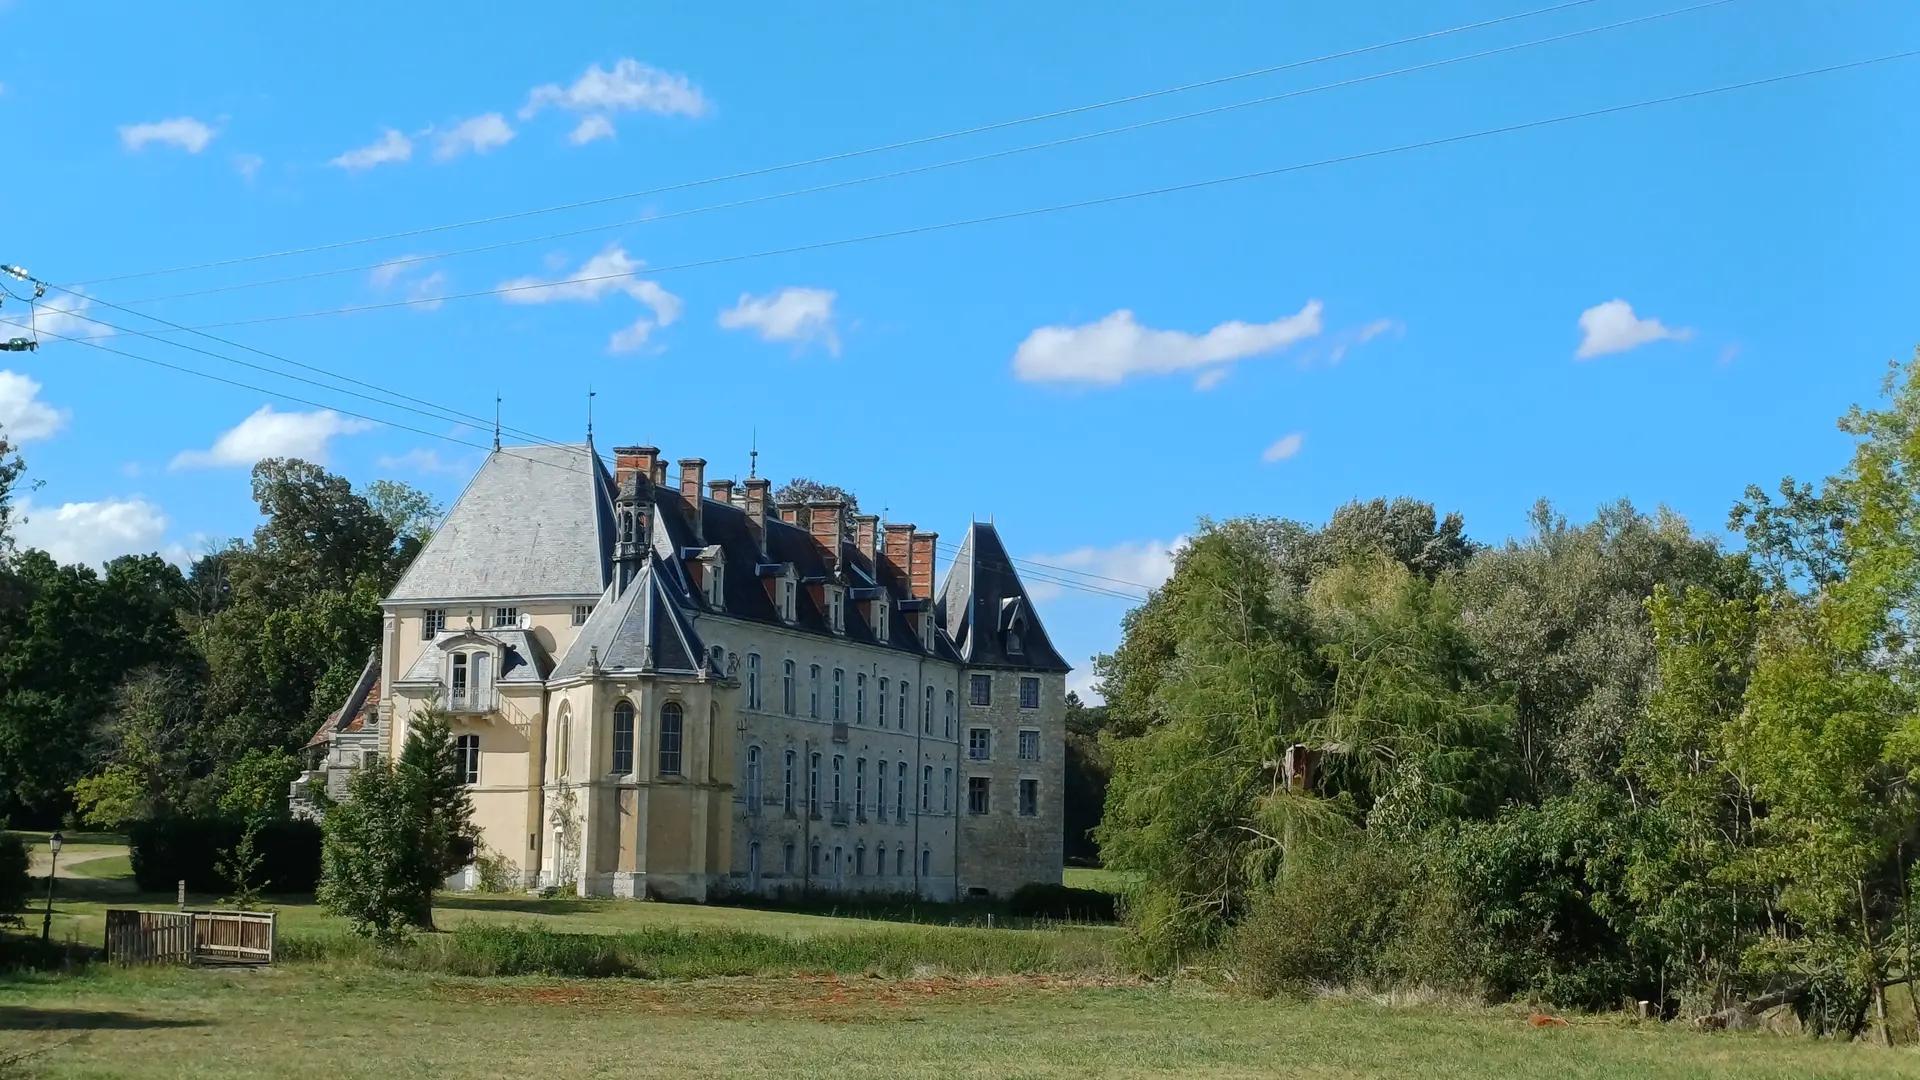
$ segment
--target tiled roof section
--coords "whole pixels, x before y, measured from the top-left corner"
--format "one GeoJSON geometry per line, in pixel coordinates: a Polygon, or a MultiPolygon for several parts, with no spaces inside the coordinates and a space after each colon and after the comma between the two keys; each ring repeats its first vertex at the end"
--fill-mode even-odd
{"type": "Polygon", "coordinates": [[[593,662],[603,671],[691,674],[699,671],[705,651],[670,582],[656,559],[646,560],[624,591],[615,597],[610,587],[554,671],[554,679],[569,679],[586,673],[593,662]]]}
{"type": "Polygon", "coordinates": [[[491,454],[388,598],[392,601],[600,595],[610,580],[613,482],[588,443],[581,446],[535,446],[506,448],[491,454]]]}
{"type": "Polygon", "coordinates": [[[542,684],[552,667],[551,659],[533,632],[512,628],[463,630],[442,631],[428,648],[424,648],[409,669],[397,681],[401,683],[418,683],[439,682],[442,677],[442,658],[448,648],[464,641],[479,639],[492,641],[501,645],[503,656],[500,671],[493,676],[494,685],[542,684]]]}
{"type": "Polygon", "coordinates": [[[325,746],[335,734],[362,731],[368,721],[376,716],[381,697],[380,656],[377,647],[372,652],[365,668],[341,708],[330,714],[307,744],[308,748],[325,746]]]}
{"type": "Polygon", "coordinates": [[[970,526],[938,597],[941,621],[962,663],[977,667],[997,667],[1066,672],[1072,669],[1055,650],[993,525],[976,522],[970,526]]]}

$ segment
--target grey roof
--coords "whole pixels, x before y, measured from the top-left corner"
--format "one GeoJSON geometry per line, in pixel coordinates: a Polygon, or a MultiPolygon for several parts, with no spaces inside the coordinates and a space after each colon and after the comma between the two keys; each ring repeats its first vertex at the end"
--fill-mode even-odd
{"type": "Polygon", "coordinates": [[[310,748],[325,745],[337,734],[363,730],[366,721],[376,715],[380,697],[380,652],[377,645],[371,652],[366,666],[340,709],[330,714],[306,745],[310,748]]]}
{"type": "Polygon", "coordinates": [[[691,674],[700,671],[706,653],[663,567],[657,559],[650,558],[641,563],[631,582],[617,596],[611,586],[553,672],[554,679],[569,679],[586,673],[594,663],[600,671],[691,674]]]}
{"type": "Polygon", "coordinates": [[[567,596],[588,597],[602,594],[610,579],[612,480],[588,443],[582,446],[535,446],[506,448],[492,453],[389,596],[389,601],[567,596]]]}
{"type": "Polygon", "coordinates": [[[442,677],[441,658],[449,646],[463,641],[482,639],[498,643],[502,648],[501,670],[493,676],[494,685],[542,684],[552,667],[551,659],[532,632],[513,628],[494,629],[459,629],[442,632],[397,681],[401,683],[439,682],[442,677]]]}
{"type": "Polygon", "coordinates": [[[1071,668],[1052,646],[1036,611],[993,525],[975,522],[969,527],[938,598],[941,621],[962,662],[970,666],[1068,672],[1071,668]]]}

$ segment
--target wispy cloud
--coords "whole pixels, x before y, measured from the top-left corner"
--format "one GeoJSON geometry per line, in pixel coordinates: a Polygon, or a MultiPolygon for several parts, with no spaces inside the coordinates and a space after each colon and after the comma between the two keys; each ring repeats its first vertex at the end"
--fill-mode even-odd
{"type": "Polygon", "coordinates": [[[581,145],[604,138],[611,138],[616,134],[614,126],[606,116],[595,114],[582,119],[569,135],[569,142],[575,145],[581,145]]]}
{"type": "Polygon", "coordinates": [[[370,271],[369,282],[376,290],[387,291],[400,290],[416,310],[429,311],[439,308],[443,302],[441,296],[449,279],[444,271],[436,269],[429,271],[424,268],[429,256],[403,255],[383,262],[370,271]]]}
{"type": "Polygon", "coordinates": [[[468,152],[483,154],[506,144],[514,138],[515,132],[499,112],[491,112],[468,119],[438,136],[434,153],[435,160],[446,161],[468,152]]]}
{"type": "Polygon", "coordinates": [[[276,457],[300,458],[318,464],[327,463],[331,441],[338,436],[357,434],[375,426],[369,421],[343,416],[331,410],[304,412],[279,412],[265,405],[219,437],[210,449],[184,451],[176,455],[168,467],[174,470],[220,467],[248,467],[264,459],[276,457]]]}
{"type": "Polygon", "coordinates": [[[51,437],[66,425],[71,416],[70,411],[53,406],[39,397],[43,385],[27,375],[0,368],[0,437],[17,444],[51,437]]]}
{"type": "MultiPolygon", "coordinates": [[[[119,556],[160,551],[168,520],[158,506],[141,498],[66,503],[56,507],[40,507],[24,499],[19,508],[24,519],[16,527],[16,541],[20,547],[43,550],[63,564],[99,565],[119,556]]],[[[186,563],[188,553],[176,547],[164,553],[172,562],[186,563]]]]}
{"type": "Polygon", "coordinates": [[[383,470],[404,471],[425,475],[462,476],[474,471],[471,463],[463,460],[447,460],[436,450],[425,448],[415,448],[399,455],[383,455],[376,460],[376,467],[383,470]]]}
{"type": "Polygon", "coordinates": [[[1047,326],[1035,330],[1019,345],[1012,364],[1017,377],[1028,382],[1057,382],[1114,386],[1131,377],[1161,375],[1198,369],[1222,370],[1243,359],[1278,351],[1321,332],[1321,302],[1309,301],[1299,312],[1267,323],[1224,322],[1201,334],[1147,328],[1139,324],[1130,310],[1121,309],[1096,322],[1077,326],[1047,326]]]}
{"type": "Polygon", "coordinates": [[[259,170],[264,163],[264,159],[260,155],[249,153],[235,154],[232,160],[235,169],[247,183],[253,182],[259,170]]]}
{"type": "MultiPolygon", "coordinates": [[[[1031,562],[1087,575],[1086,584],[1112,590],[1129,592],[1158,587],[1172,575],[1176,555],[1189,541],[1183,534],[1170,540],[1128,541],[1105,547],[1085,546],[1057,554],[1039,554],[1026,557],[1031,562]]],[[[1037,602],[1063,595],[1063,586],[1039,579],[1025,580],[1030,596],[1037,602]]],[[[1051,576],[1080,580],[1079,575],[1048,572],[1051,576]]]]}
{"type": "Polygon", "coordinates": [[[1268,446],[1262,453],[1262,461],[1270,464],[1291,459],[1299,453],[1304,443],[1304,433],[1294,432],[1283,436],[1268,446]]]}
{"type": "Polygon", "coordinates": [[[409,161],[414,148],[411,140],[399,130],[388,128],[378,140],[365,146],[348,151],[331,160],[328,164],[352,171],[366,170],[382,164],[409,161]]]}
{"type": "Polygon", "coordinates": [[[614,134],[610,112],[635,111],[664,115],[703,116],[711,107],[705,96],[683,75],[670,73],[630,58],[621,58],[610,71],[593,64],[570,85],[546,84],[534,88],[518,115],[523,120],[531,119],[548,106],[594,114],[575,128],[569,140],[577,145],[614,134]]]}
{"type": "Polygon", "coordinates": [[[559,302],[596,302],[612,294],[625,294],[648,308],[649,313],[613,334],[608,341],[610,353],[632,352],[646,343],[655,329],[671,325],[681,316],[682,300],[654,282],[637,277],[646,264],[628,255],[623,248],[613,244],[588,260],[572,274],[551,279],[524,276],[502,283],[500,296],[507,302],[526,305],[559,302]]]}
{"type": "Polygon", "coordinates": [[[1587,309],[1579,317],[1582,339],[1575,358],[1587,359],[1630,350],[1643,345],[1663,340],[1690,340],[1695,332],[1688,328],[1669,328],[1656,318],[1638,318],[1628,302],[1617,298],[1587,309]]]}
{"type": "Polygon", "coordinates": [[[110,327],[92,320],[84,314],[92,307],[92,300],[84,295],[62,292],[42,297],[30,311],[8,310],[0,314],[0,337],[31,336],[37,333],[57,338],[94,338],[111,336],[114,332],[110,327]]]}
{"type": "Polygon", "coordinates": [[[810,343],[818,342],[832,355],[839,355],[840,344],[835,325],[834,305],[837,295],[834,291],[814,288],[786,287],[777,292],[758,297],[742,293],[736,305],[719,313],[718,324],[723,329],[753,331],[763,340],[771,342],[794,342],[800,350],[810,343]]]}
{"type": "Polygon", "coordinates": [[[174,147],[197,155],[215,138],[216,130],[194,117],[183,116],[153,122],[124,125],[118,129],[123,147],[130,152],[136,152],[154,144],[174,147]]]}

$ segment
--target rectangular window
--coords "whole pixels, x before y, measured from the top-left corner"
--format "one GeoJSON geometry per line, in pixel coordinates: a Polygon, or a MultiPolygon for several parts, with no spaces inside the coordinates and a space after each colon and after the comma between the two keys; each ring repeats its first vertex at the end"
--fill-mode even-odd
{"type": "Polygon", "coordinates": [[[783,620],[790,623],[796,619],[795,598],[795,583],[790,580],[782,582],[782,591],[781,616],[783,620]]]}
{"type": "Polygon", "coordinates": [[[876,762],[874,773],[874,790],[873,811],[877,820],[884,821],[886,817],[886,801],[887,783],[889,774],[887,760],[881,759],[876,762]]]}
{"type": "Polygon", "coordinates": [[[783,661],[783,713],[788,716],[795,716],[796,704],[795,663],[791,659],[783,661]]]}
{"type": "Polygon", "coordinates": [[[821,689],[820,685],[821,667],[816,664],[810,665],[809,704],[809,717],[816,720],[820,718],[820,699],[821,689]]]}
{"type": "Polygon", "coordinates": [[[989,674],[976,673],[970,676],[970,704],[976,706],[985,706],[991,703],[991,687],[992,679],[989,674]]]}
{"type": "Polygon", "coordinates": [[[681,774],[682,762],[682,746],[684,711],[678,703],[670,701],[661,706],[659,721],[659,735],[658,772],[663,775],[673,776],[681,774]]]}
{"type": "Polygon", "coordinates": [[[845,815],[845,804],[843,800],[844,755],[835,754],[833,761],[832,786],[832,802],[831,807],[836,815],[845,815]]]}
{"type": "Polygon", "coordinates": [[[864,876],[866,872],[866,850],[864,846],[857,846],[855,850],[854,860],[855,866],[854,872],[856,876],[864,876]]]}
{"type": "Polygon", "coordinates": [[[877,704],[877,726],[884,728],[887,723],[889,680],[883,677],[878,680],[876,706],[877,704]]]}
{"type": "Polygon", "coordinates": [[[932,734],[932,723],[935,711],[935,688],[929,684],[925,689],[924,722],[924,733],[928,735],[932,734]]]}
{"type": "Polygon", "coordinates": [[[968,777],[968,810],[971,815],[986,815],[989,811],[989,778],[978,776],[968,777]]]}
{"type": "Polygon", "coordinates": [[[886,643],[890,638],[888,622],[888,609],[884,600],[876,603],[873,629],[876,640],[881,643],[886,643]]]}
{"type": "Polygon", "coordinates": [[[430,641],[445,630],[446,609],[425,609],[422,614],[421,639],[430,641]]]}
{"type": "Polygon", "coordinates": [[[836,667],[833,672],[832,687],[832,721],[836,723],[843,722],[844,670],[836,667]]]}
{"type": "Polygon", "coordinates": [[[1035,779],[1021,779],[1019,786],[1019,803],[1018,812],[1020,816],[1030,817],[1037,816],[1039,781],[1035,779]]]}
{"type": "Polygon", "coordinates": [[[905,808],[905,787],[909,765],[903,760],[897,764],[896,797],[895,815],[898,821],[902,822],[906,820],[907,812],[905,808]]]}
{"type": "Polygon", "coordinates": [[[510,628],[517,627],[519,615],[517,607],[496,607],[492,627],[497,628],[510,628]]]}
{"type": "Polygon", "coordinates": [[[462,784],[477,785],[479,780],[480,751],[479,746],[479,736],[474,734],[460,735],[455,740],[456,759],[462,784]]]}
{"type": "Polygon", "coordinates": [[[905,852],[904,848],[898,848],[895,852],[894,872],[896,876],[905,876],[905,871],[904,866],[905,852]]]}
{"type": "Polygon", "coordinates": [[[1038,677],[1023,676],[1020,681],[1020,707],[1024,709],[1038,709],[1040,704],[1040,681],[1038,677]]]}
{"type": "Polygon", "coordinates": [[[829,588],[830,610],[831,627],[836,632],[844,631],[843,596],[838,588],[829,588]]]}
{"type": "Polygon", "coordinates": [[[867,773],[867,760],[863,757],[856,759],[854,795],[854,810],[857,815],[864,818],[866,814],[866,806],[865,802],[867,773]]]}
{"type": "Polygon", "coordinates": [[[820,845],[816,844],[811,848],[810,861],[811,875],[817,876],[820,874],[821,866],[821,849],[820,845]]]}
{"type": "Polygon", "coordinates": [[[821,755],[818,751],[810,754],[808,787],[809,802],[809,813],[811,817],[818,818],[820,814],[820,777],[821,755]]]}
{"type": "Polygon", "coordinates": [[[614,709],[612,735],[612,772],[622,775],[633,773],[634,768],[635,730],[635,717],[631,704],[621,700],[614,709]]]}
{"type": "Polygon", "coordinates": [[[991,742],[991,730],[987,728],[976,727],[969,729],[968,737],[968,755],[970,760],[981,761],[990,760],[991,742]]]}
{"type": "Polygon", "coordinates": [[[762,793],[761,770],[761,752],[759,746],[748,747],[746,767],[746,784],[747,806],[749,814],[757,814],[761,807],[762,793]]]}
{"type": "Polygon", "coordinates": [[[592,613],[594,604],[578,604],[573,607],[572,625],[577,626],[585,625],[592,613]]]}
{"type": "Polygon", "coordinates": [[[927,849],[923,849],[920,859],[921,877],[931,877],[931,852],[927,849]]]}
{"type": "Polygon", "coordinates": [[[930,765],[925,765],[923,769],[923,774],[921,798],[921,809],[923,813],[931,812],[931,787],[934,768],[930,765]]]}
{"type": "Polygon", "coordinates": [[[1037,761],[1040,757],[1040,734],[1038,730],[1026,729],[1020,731],[1018,735],[1018,755],[1020,760],[1027,761],[1037,761]]]}
{"type": "Polygon", "coordinates": [[[855,723],[864,726],[866,718],[867,675],[863,672],[857,672],[855,680],[855,723]]]}
{"type": "Polygon", "coordinates": [[[897,720],[899,730],[903,731],[907,730],[910,715],[909,706],[909,683],[904,679],[899,682],[897,720]]]}
{"type": "Polygon", "coordinates": [[[747,705],[749,709],[758,710],[762,708],[761,685],[761,656],[756,653],[749,653],[746,659],[747,675],[747,705]]]}
{"type": "Polygon", "coordinates": [[[794,813],[795,805],[795,783],[796,753],[792,750],[786,750],[784,756],[783,793],[783,807],[786,813],[790,815],[794,813]]]}
{"type": "Polygon", "coordinates": [[[944,738],[949,739],[954,738],[955,706],[955,694],[953,690],[947,690],[945,696],[945,721],[944,738]]]}
{"type": "Polygon", "coordinates": [[[950,767],[943,769],[942,805],[942,814],[948,814],[952,813],[952,794],[954,770],[950,767]]]}

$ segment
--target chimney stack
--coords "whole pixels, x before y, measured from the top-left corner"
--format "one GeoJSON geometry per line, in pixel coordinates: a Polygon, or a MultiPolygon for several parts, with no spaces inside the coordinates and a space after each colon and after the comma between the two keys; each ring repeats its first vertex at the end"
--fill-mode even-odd
{"type": "Polygon", "coordinates": [[[614,448],[616,489],[629,475],[635,475],[652,477],[653,465],[659,453],[658,448],[646,446],[628,446],[614,448]]]}
{"type": "Polygon", "coordinates": [[[703,495],[705,460],[700,458],[685,458],[679,460],[680,472],[680,490],[689,524],[696,539],[704,545],[703,518],[703,495]]]}
{"type": "MultiPolygon", "coordinates": [[[[911,537],[916,527],[910,524],[886,523],[883,528],[884,535],[880,548],[880,565],[885,568],[886,574],[898,579],[909,590],[907,595],[911,595],[908,567],[910,557],[911,537]]],[[[889,580],[884,574],[881,581],[889,580]]]]}
{"type": "Polygon", "coordinates": [[[732,490],[734,486],[734,481],[730,479],[716,479],[709,482],[709,486],[713,500],[720,503],[731,505],[733,501],[732,496],[732,490]]]}
{"type": "Polygon", "coordinates": [[[794,526],[799,527],[799,517],[803,504],[794,502],[776,504],[777,515],[780,520],[794,526]]]}
{"type": "Polygon", "coordinates": [[[750,529],[754,534],[762,556],[766,554],[765,523],[770,484],[769,480],[762,478],[751,478],[744,482],[745,496],[745,511],[750,529]]]}
{"type": "Polygon", "coordinates": [[[658,449],[653,449],[652,454],[656,455],[649,463],[651,481],[657,487],[664,487],[666,483],[667,471],[667,464],[664,458],[657,457],[658,449]]]}
{"type": "Polygon", "coordinates": [[[938,533],[924,533],[915,531],[911,535],[909,570],[910,593],[913,597],[931,600],[934,591],[935,559],[938,533]]]}
{"type": "Polygon", "coordinates": [[[855,526],[855,543],[857,548],[870,565],[878,567],[878,554],[877,547],[879,519],[877,515],[858,515],[854,518],[855,526]]]}
{"type": "Polygon", "coordinates": [[[810,535],[821,549],[830,572],[838,572],[844,533],[845,503],[841,499],[828,500],[811,500],[807,504],[810,535]]]}

